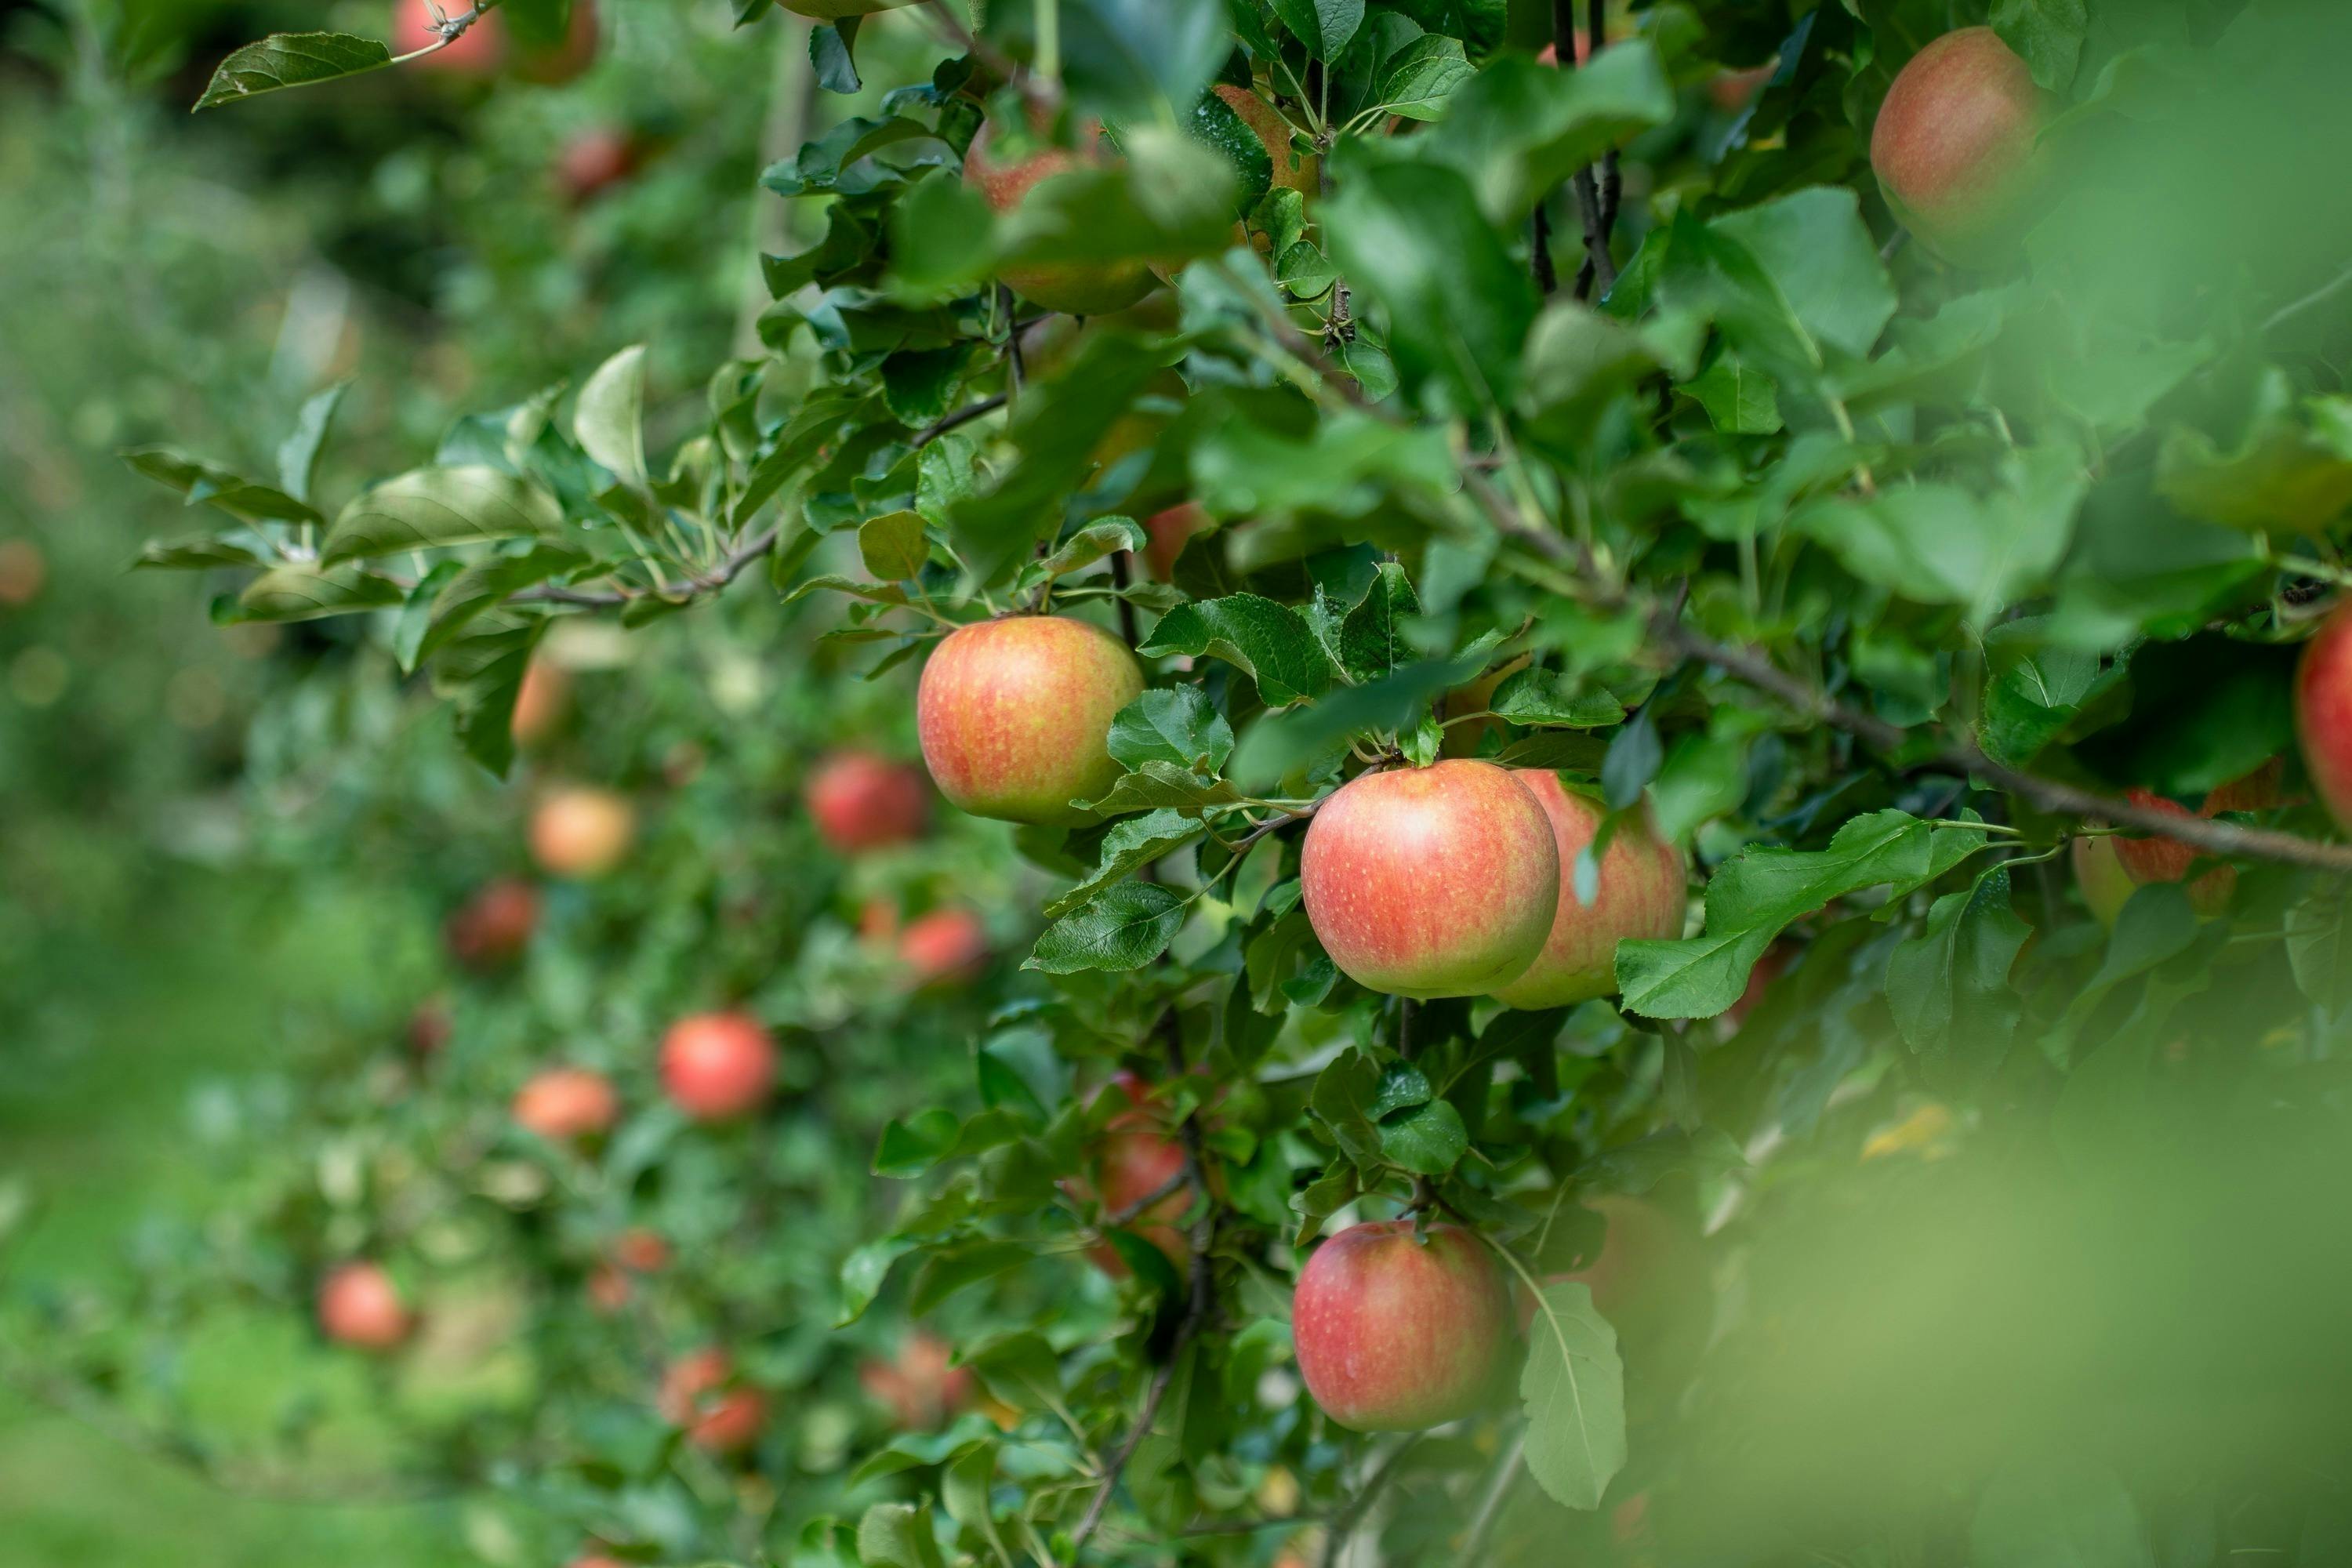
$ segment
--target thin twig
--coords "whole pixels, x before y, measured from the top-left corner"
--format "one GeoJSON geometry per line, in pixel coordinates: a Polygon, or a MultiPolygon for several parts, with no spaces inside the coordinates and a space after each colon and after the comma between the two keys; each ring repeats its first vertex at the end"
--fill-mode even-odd
{"type": "Polygon", "coordinates": [[[1117,597],[1118,613],[1122,638],[1131,649],[1139,643],[1139,623],[1134,605],[1126,595],[1131,582],[1131,557],[1129,552],[1122,550],[1112,552],[1110,569],[1117,597]]]}
{"type": "Polygon", "coordinates": [[[1009,399],[1006,394],[996,394],[949,414],[920,431],[912,443],[914,449],[919,450],[945,434],[1005,406],[1009,399]]]}
{"type": "Polygon", "coordinates": [[[1192,1174],[1189,1169],[1181,1168],[1155,1189],[1103,1216],[1102,1224],[1105,1228],[1116,1228],[1126,1226],[1191,1184],[1192,1174]]]}
{"type": "Polygon", "coordinates": [[[508,604],[553,603],[591,607],[614,607],[653,596],[686,601],[721,590],[733,581],[746,567],[773,551],[781,533],[781,525],[772,526],[741,543],[721,564],[710,572],[686,579],[683,584],[662,594],[642,589],[582,590],[545,584],[520,591],[509,597],[508,604]]]}
{"type": "Polygon", "coordinates": [[[1484,1561],[1485,1547],[1520,1472],[1527,1434],[1523,1426],[1499,1457],[1455,1563],[1457,1568],[1475,1568],[1484,1561]]]}
{"type": "Polygon", "coordinates": [[[999,78],[1013,85],[1034,110],[1050,113],[1059,103],[1058,89],[1051,82],[1043,81],[987,40],[977,37],[945,0],[923,0],[926,11],[950,40],[999,78]]]}
{"type": "Polygon", "coordinates": [[[1340,1561],[1351,1535],[1394,1474],[1402,1459],[1416,1444],[1423,1434],[1412,1432],[1391,1447],[1358,1492],[1333,1519],[1326,1540],[1322,1562],[1325,1568],[1334,1568],[1340,1561]]]}

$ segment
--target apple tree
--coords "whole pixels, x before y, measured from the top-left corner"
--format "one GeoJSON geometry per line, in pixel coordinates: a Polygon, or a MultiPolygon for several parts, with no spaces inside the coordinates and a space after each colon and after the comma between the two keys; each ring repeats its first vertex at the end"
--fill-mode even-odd
{"type": "MultiPolygon", "coordinates": [[[[547,763],[527,759],[557,928],[532,938],[530,984],[478,983],[411,1093],[323,1081],[307,1115],[410,1177],[320,1216],[282,1193],[273,1219],[300,1241],[274,1286],[329,1289],[330,1333],[405,1354],[422,1332],[394,1277],[325,1271],[401,1236],[410,1268],[460,1258],[531,1325],[534,1389],[490,1419],[422,1422],[419,1464],[499,1479],[608,1561],[2215,1563],[2257,1552],[2326,1562],[2351,1524],[2324,1455],[2343,1453],[2327,1314],[2347,1281],[2340,1064],[2352,994],[2352,211],[2325,197],[2352,25],[2336,6],[2288,0],[1007,0],[790,5],[808,24],[810,73],[859,112],[825,111],[761,183],[819,237],[763,259],[760,352],[711,367],[698,392],[649,377],[644,350],[462,420],[413,468],[337,497],[149,449],[131,459],[216,521],[143,563],[223,574],[226,622],[344,617],[449,710],[483,769],[515,768],[520,699],[584,637],[676,637],[714,622],[782,695],[734,709],[686,680],[575,698],[593,760],[649,791],[670,758],[656,823],[604,797],[547,798],[547,763]],[[850,937],[849,900],[966,911],[911,945],[850,937]],[[861,1356],[901,1428],[835,1417],[861,1356]]],[[[220,67],[204,106],[423,64],[511,10],[517,25],[562,0],[457,14],[404,62],[372,40],[279,36],[220,67]]],[[[505,941],[496,907],[468,906],[452,950],[494,973],[505,941]]]]}

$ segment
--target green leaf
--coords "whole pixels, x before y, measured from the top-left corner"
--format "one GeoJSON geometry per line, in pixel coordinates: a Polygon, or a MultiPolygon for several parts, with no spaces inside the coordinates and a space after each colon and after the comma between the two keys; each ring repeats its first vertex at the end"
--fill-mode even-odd
{"type": "Polygon", "coordinates": [[[1714,1017],[1738,1001],[1755,963],[1787,924],[1838,898],[1869,887],[1889,885],[1895,897],[1932,881],[1985,846],[1989,836],[1977,826],[1925,822],[1897,809],[1852,818],[1838,830],[1825,851],[1807,852],[1769,846],[1756,846],[1718,869],[1707,887],[1706,931],[1699,937],[1678,941],[1628,941],[1619,943],[1615,964],[1625,1009],[1648,1016],[1670,1018],[1714,1017]]]}
{"type": "Polygon", "coordinates": [[[1709,225],[1717,234],[1738,242],[1771,280],[1805,331],[1815,341],[1857,359],[1866,356],[1894,314],[1897,299],[1861,213],[1857,194],[1844,187],[1813,187],[1725,215],[1709,225]]]}
{"type": "Polygon", "coordinates": [[[1968,1560],[1972,1568],[2157,1568],[2145,1526],[2128,1491],[2115,1475],[2090,1460],[2065,1457],[2013,1461],[1985,1488],[1969,1531],[1968,1560]]]}
{"type": "Polygon", "coordinates": [[[857,1532],[857,1553],[865,1568],[945,1568],[934,1534],[929,1508],[901,1503],[879,1503],[869,1508],[860,1521],[857,1532]]]}
{"type": "Polygon", "coordinates": [[[1084,908],[1059,920],[1043,934],[1023,967],[1050,973],[1070,973],[1084,970],[1127,971],[1139,968],[1163,952],[1182,925],[1189,906],[1175,893],[1157,884],[1129,880],[1110,887],[1084,908]]]}
{"type": "Polygon", "coordinates": [[[1944,1054],[1958,1047],[1976,1054],[2003,1050],[2021,1013],[2021,1003],[2010,985],[2010,971],[2032,930],[2011,908],[2009,873],[1996,866],[1979,876],[1969,888],[1937,899],[1921,931],[1897,945],[1887,961],[1886,987],[1890,1008],[1905,1041],[1921,1054],[1944,1054]]]}
{"type": "Polygon", "coordinates": [[[1456,170],[1470,181],[1478,205],[1491,221],[1516,228],[1528,221],[1538,201],[1610,149],[1675,118],[1675,96],[1656,55],[1645,40],[1632,40],[1602,49],[1587,68],[1556,70],[1522,55],[1498,58],[1449,96],[1438,125],[1405,143],[1412,153],[1456,170]]]}
{"type": "Polygon", "coordinates": [[[1431,163],[1395,163],[1361,169],[1326,206],[1330,254],[1360,294],[1385,309],[1390,352],[1403,384],[1432,409],[1474,418],[1513,400],[1521,351],[1538,302],[1531,279],[1481,212],[1467,179],[1454,170],[1431,163]]]}
{"type": "Polygon", "coordinates": [[[320,618],[398,605],[404,596],[398,585],[352,567],[323,569],[305,564],[289,564],[274,567],[247,586],[236,600],[236,620],[286,622],[320,618]]]}
{"type": "Polygon", "coordinates": [[[644,489],[648,480],[642,425],[646,349],[641,343],[623,349],[602,364],[581,388],[574,416],[574,434],[583,450],[625,486],[644,489]]]}
{"type": "Polygon", "coordinates": [[[1771,377],[1744,360],[1738,353],[1726,350],[1697,377],[1681,384],[1679,389],[1699,403],[1717,430],[1727,435],[1766,435],[1778,432],[1783,426],[1776,384],[1771,377]]]}
{"type": "Polygon", "coordinates": [[[1380,1076],[1370,1061],[1359,1052],[1348,1052],[1334,1059],[1318,1076],[1309,1096],[1309,1108],[1323,1123],[1342,1152],[1368,1175],[1381,1169],[1385,1161],[1379,1130],[1369,1110],[1377,1095],[1380,1076]]]}
{"type": "Polygon", "coordinates": [[[1180,605],[1161,618],[1138,651],[1146,655],[1176,654],[1215,657],[1234,664],[1255,679],[1261,698],[1270,707],[1280,707],[1320,696],[1330,688],[1334,673],[1330,661],[1302,616],[1289,607],[1255,595],[1244,594],[1180,605]]]}
{"type": "Polygon", "coordinates": [[[1440,34],[1423,34],[1395,52],[1381,66],[1374,90],[1374,110],[1423,121],[1438,119],[1445,112],[1448,100],[1476,73],[1465,54],[1460,39],[1440,34]]]}
{"type": "Polygon", "coordinates": [[[1270,0],[1272,8],[1286,28],[1305,47],[1311,57],[1328,61],[1337,60],[1353,38],[1365,18],[1366,0],[1270,0]]]}
{"type": "Polygon", "coordinates": [[[1213,806],[1235,804],[1242,798],[1236,788],[1223,780],[1203,779],[1188,769],[1160,759],[1150,759],[1119,779],[1108,793],[1091,805],[1098,815],[1110,816],[1170,807],[1196,815],[1213,806]]]}
{"type": "Polygon", "coordinates": [[[878,1295],[893,1266],[919,1245],[915,1240],[898,1235],[863,1243],[850,1253],[840,1268],[841,1306],[834,1326],[845,1327],[860,1319],[878,1295]]]}
{"type": "Polygon", "coordinates": [[[827,91],[844,95],[858,92],[863,86],[854,61],[854,42],[862,18],[849,15],[830,25],[815,25],[810,28],[809,51],[812,67],[819,86],[827,91]]]}
{"type": "Polygon", "coordinates": [[[2005,622],[1985,638],[1990,671],[1978,731],[1979,742],[1994,761],[2013,768],[2027,765],[2088,704],[2122,683],[2128,667],[2121,662],[2106,663],[2096,653],[2060,647],[2036,646],[2030,640],[2047,626],[2041,619],[2005,622]]]}
{"type": "Polygon", "coordinates": [[[2035,81],[2046,90],[2063,93],[2074,82],[2090,21],[2089,0],[1995,0],[1990,19],[1992,26],[2010,47],[2025,59],[2035,81]]]}
{"type": "Polygon", "coordinates": [[[2287,910],[2285,947],[2299,990],[2315,1005],[2331,1014],[2341,1013],[2352,999],[2352,921],[2346,918],[2352,897],[2341,879],[2322,888],[2287,910]]]}
{"type": "Polygon", "coordinates": [[[1974,623],[1984,624],[2013,602],[2043,587],[2072,542],[2074,515],[2089,485],[2078,455],[2064,447],[2042,447],[2017,454],[2004,465],[2007,489],[1983,498],[1943,482],[1889,486],[1874,496],[1823,497],[1801,508],[1790,519],[1790,528],[1826,544],[1854,574],[1919,603],[1961,605],[1974,623]]]}
{"type": "Polygon", "coordinates": [[[1364,595],[1341,622],[1337,640],[1340,663],[1357,681],[1368,681],[1387,674],[1412,658],[1404,628],[1407,617],[1419,614],[1419,600],[1402,567],[1392,562],[1382,562],[1364,595]]]}
{"type": "Polygon", "coordinates": [[[1071,536],[1049,555],[1024,572],[1024,581],[1042,580],[1076,573],[1120,551],[1141,552],[1149,542],[1142,526],[1123,516],[1099,520],[1071,536]]]}
{"type": "Polygon", "coordinates": [[[351,383],[343,380],[306,399],[298,414],[294,427],[279,446],[278,455],[280,488],[290,497],[308,504],[317,463],[334,416],[351,383]]]}
{"type": "Polygon", "coordinates": [[[901,1180],[919,1176],[932,1167],[955,1146],[961,1124],[955,1111],[934,1106],[917,1113],[908,1122],[894,1119],[886,1124],[880,1135],[871,1169],[875,1174],[901,1180]]]}
{"type": "Polygon", "coordinates": [[[1625,718],[1625,707],[1614,694],[1603,689],[1583,689],[1584,682],[1579,677],[1530,667],[1510,675],[1497,687],[1488,705],[1491,711],[1514,724],[1585,729],[1602,728],[1621,722],[1625,718]]]}
{"type": "Polygon", "coordinates": [[[1589,1285],[1569,1282],[1544,1287],[1528,1330],[1529,1352],[1520,1380],[1520,1396],[1527,1415],[1526,1461],[1530,1473],[1551,1500],[1571,1509],[1595,1510],[1627,1458],[1623,1373],[1614,1330],[1594,1307],[1589,1285]]]}
{"type": "Polygon", "coordinates": [[[264,549],[226,535],[196,535],[164,541],[151,541],[142,546],[133,566],[142,569],[199,570],[227,566],[263,565],[272,559],[264,549]]]}
{"type": "Polygon", "coordinates": [[[148,447],[123,450],[120,455],[137,471],[183,494],[191,505],[203,501],[246,521],[279,521],[318,523],[321,514],[304,501],[276,489],[254,483],[234,473],[170,447],[148,447]]]}
{"type": "Polygon", "coordinates": [[[1059,8],[1065,83],[1076,105],[1110,121],[1141,121],[1171,109],[1181,112],[1199,99],[1233,47],[1232,26],[1223,0],[1064,0],[1059,8]]]}
{"type": "Polygon", "coordinates": [[[1084,880],[1045,906],[1044,913],[1055,920],[1081,907],[1109,885],[1202,836],[1207,831],[1202,819],[1167,807],[1118,821],[1103,838],[1097,868],[1084,880]]]}
{"type": "Polygon", "coordinates": [[[1131,771],[1155,760],[1189,772],[1198,768],[1213,775],[1222,770],[1234,748],[1232,728],[1198,684],[1189,683],[1148,690],[1115,715],[1106,741],[1111,756],[1131,771]]]}
{"type": "Polygon", "coordinates": [[[1377,1131],[1382,1154],[1391,1163],[1420,1175],[1440,1175],[1451,1171],[1468,1150],[1468,1134],[1458,1110],[1448,1100],[1439,1100],[1381,1119],[1377,1131]]]}
{"type": "Polygon", "coordinates": [[[445,645],[476,616],[496,606],[518,591],[580,569],[589,559],[583,552],[560,542],[541,542],[522,555],[497,555],[466,565],[450,579],[434,599],[432,622],[421,639],[411,663],[421,662],[445,645]]]}
{"type": "Polygon", "coordinates": [[[923,1261],[908,1289],[908,1310],[918,1316],[926,1314],[952,1294],[998,1276],[1032,1260],[1037,1255],[1032,1247],[1013,1242],[981,1240],[935,1251],[923,1261]]]}
{"type": "Polygon", "coordinates": [[[2352,506],[2352,397],[2310,399],[2299,416],[2288,403],[2283,376],[2269,385],[2252,428],[2232,450],[2224,453],[2204,431],[2178,426],[2168,434],[2158,459],[2158,489],[2188,515],[2237,529],[2312,534],[2323,532],[2352,506]]]}
{"type": "Polygon", "coordinates": [[[866,570],[877,582],[890,584],[917,578],[929,559],[930,548],[923,517],[914,510],[899,510],[871,519],[860,525],[857,535],[861,556],[866,570]]]}
{"type": "Polygon", "coordinates": [[[193,109],[199,110],[281,89],[329,80],[380,68],[392,63],[391,50],[382,41],[331,32],[277,34],[236,50],[224,59],[193,109]]]}
{"type": "Polygon", "coordinates": [[[562,513],[554,498],[533,483],[488,467],[417,468],[377,486],[345,506],[329,532],[320,554],[326,564],[449,545],[483,542],[551,533],[562,525],[562,513]]]}

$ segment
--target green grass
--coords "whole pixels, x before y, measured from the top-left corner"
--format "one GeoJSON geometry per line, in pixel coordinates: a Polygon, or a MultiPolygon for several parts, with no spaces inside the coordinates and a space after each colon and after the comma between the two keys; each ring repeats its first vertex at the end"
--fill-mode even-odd
{"type": "MultiPolygon", "coordinates": [[[[351,1003],[352,985],[400,985],[415,973],[416,913],[361,893],[174,870],[118,921],[45,933],[19,973],[36,976],[30,1026],[7,1045],[0,1084],[0,1173],[29,1183],[40,1207],[9,1254],[12,1275],[59,1280],[100,1279],[114,1266],[130,1226],[156,1209],[201,1214],[210,1177],[190,1149],[187,1101],[203,1081],[265,1068],[285,1045],[287,1008],[351,1003]]],[[[450,1508],[297,1503],[232,1494],[168,1460],[138,1451],[47,1409],[0,1391],[0,1568],[88,1563],[115,1568],[291,1568],[340,1561],[380,1568],[465,1562],[450,1508]]],[[[190,1351],[190,1381],[205,1407],[235,1420],[272,1407],[276,1390],[293,1381],[356,1394],[360,1372],[318,1346],[299,1323],[253,1320],[215,1324],[190,1351]]],[[[366,1461],[382,1445],[362,1418],[339,1432],[337,1465],[366,1461]]]]}

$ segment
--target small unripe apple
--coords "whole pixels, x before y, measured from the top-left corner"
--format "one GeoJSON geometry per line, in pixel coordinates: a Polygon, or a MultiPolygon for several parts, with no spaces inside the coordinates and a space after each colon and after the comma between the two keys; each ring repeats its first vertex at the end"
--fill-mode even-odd
{"type": "Polygon", "coordinates": [[[2333,611],[2306,647],[2299,663],[2294,689],[2297,728],[2304,762],[2321,798],[2339,825],[2352,831],[2352,598],[2333,611]]]}
{"type": "Polygon", "coordinates": [[[568,786],[556,789],[543,799],[533,815],[530,830],[531,851],[541,867],[553,876],[576,879],[593,879],[610,873],[625,859],[635,837],[635,811],[627,800],[614,792],[586,786],[568,786]]]}
{"type": "Polygon", "coordinates": [[[444,927],[445,946],[456,961],[470,969],[486,972],[510,965],[523,954],[535,932],[541,911],[539,892],[529,883],[515,878],[499,878],[486,884],[448,919],[444,927]]]}
{"type": "Polygon", "coordinates": [[[951,803],[972,815],[1025,823],[1057,824],[1082,819],[1070,802],[1098,798],[1122,773],[1108,750],[1106,736],[1113,716],[1144,689],[1142,672],[1126,646],[1101,626],[1063,616],[1012,616],[962,626],[940,642],[925,667],[918,689],[918,721],[922,751],[935,784],[951,803]]]}
{"type": "MultiPolygon", "coordinates": [[[[1087,1152],[1085,1175],[1064,1181],[1063,1189],[1080,1203],[1096,1202],[1106,1215],[1120,1213],[1166,1186],[1184,1170],[1187,1156],[1181,1142],[1166,1133],[1146,1107],[1146,1087],[1134,1074],[1121,1071],[1106,1084],[1097,1096],[1122,1097],[1129,1108],[1110,1117],[1100,1138],[1087,1152]]],[[[1191,1206],[1192,1194],[1181,1188],[1128,1220],[1127,1226],[1167,1257],[1181,1273],[1190,1258],[1189,1240],[1177,1224],[1191,1206]]],[[[1126,1277],[1129,1269],[1115,1247],[1105,1241],[1088,1248],[1087,1256],[1114,1279],[1126,1277]]]]}
{"type": "Polygon", "coordinates": [[[684,1429],[688,1442],[708,1452],[725,1454],[738,1453],[754,1445],[764,1427],[768,1413],[766,1399],[758,1390],[735,1384],[732,1363],[724,1352],[714,1348],[691,1353],[672,1363],[664,1375],[657,1401],[658,1413],[671,1425],[684,1429]]]}
{"type": "Polygon", "coordinates": [[[708,1121],[730,1120],[757,1110],[767,1100],[776,1071],[775,1047],[767,1031],[755,1020],[740,1011],[695,1015],[677,1021],[667,1033],[660,1050],[660,1074],[671,1101],[692,1119],[708,1121]]]}
{"type": "MultiPolygon", "coordinates": [[[[412,63],[421,68],[459,76],[487,76],[499,70],[506,59],[506,45],[502,18],[493,11],[476,19],[455,41],[412,63]]],[[[395,57],[425,49],[440,42],[440,35],[434,30],[435,7],[431,0],[394,0],[391,50],[395,57]]],[[[446,0],[440,7],[441,15],[453,18],[470,10],[470,0],[446,0]]]]}
{"type": "Polygon", "coordinates": [[[952,1352],[947,1342],[919,1330],[907,1337],[893,1360],[868,1360],[860,1366],[859,1382],[868,1395],[890,1410],[899,1429],[910,1432],[933,1430],[970,1403],[973,1390],[973,1376],[968,1368],[951,1365],[952,1352]]]}
{"type": "Polygon", "coordinates": [[[806,790],[807,807],[820,836],[837,852],[856,853],[910,841],[922,834],[929,810],[928,789],[919,771],[863,750],[851,750],[830,754],[812,773],[806,790]]]}
{"type": "Polygon", "coordinates": [[[2115,838],[2109,836],[2076,837],[2070,842],[2070,860],[2079,892],[2088,909],[2102,924],[2112,927],[2137,885],[2119,858],[2115,838]]]}
{"type": "Polygon", "coordinates": [[[1892,211],[1921,242],[1944,258],[1967,266],[1997,259],[2019,237],[2041,181],[2036,142],[2050,114],[2049,99],[2034,82],[2027,64],[1989,26],[1975,26],[1947,34],[1924,47],[1897,74],[1881,107],[1871,138],[1871,163],[1892,211]]]}
{"type": "Polygon", "coordinates": [[[1536,797],[1506,769],[1483,761],[1459,759],[1360,775],[1322,802],[1307,830],[1300,858],[1303,901],[1312,928],[1338,968],[1369,989],[1417,998],[1483,994],[1518,978],[1543,951],[1555,917],[1562,870],[1552,826],[1536,797]]]}
{"type": "Polygon", "coordinates": [[[1420,1430],[1461,1418],[1486,1403],[1514,1341],[1507,1294],[1495,1261],[1476,1237],[1454,1225],[1434,1225],[1419,1239],[1410,1219],[1360,1224],[1322,1243],[1299,1274],[1293,1302],[1293,1331],[1299,1371],[1314,1400],[1335,1423],[1360,1432],[1420,1430]]]}
{"type": "MultiPolygon", "coordinates": [[[[1006,266],[999,270],[1001,281],[1042,310],[1080,316],[1108,315],[1134,304],[1156,287],[1159,280],[1145,263],[1135,260],[1114,261],[1037,261],[1006,266]]],[[[1037,184],[1051,177],[1086,166],[1078,156],[1059,148],[1045,148],[1003,164],[992,160],[992,129],[984,121],[968,147],[963,166],[965,181],[1001,216],[1015,210],[1037,184]]]]}
{"type": "Polygon", "coordinates": [[[908,923],[897,939],[897,955],[908,973],[909,983],[918,989],[960,984],[976,977],[984,965],[988,953],[987,933],[978,916],[967,909],[954,907],[929,911],[908,923]]]}
{"type": "Polygon", "coordinates": [[[318,1318],[322,1331],[331,1341],[358,1349],[380,1352],[396,1348],[408,1338],[415,1321],[390,1274],[380,1265],[363,1260],[345,1263],[330,1271],[320,1284],[317,1300],[318,1318]]]}
{"type": "Polygon", "coordinates": [[[510,1110],[516,1123],[547,1141],[559,1142],[594,1137],[609,1131],[618,1120],[621,1106],[614,1087],[604,1075],[586,1068],[561,1067],[542,1070],[526,1081],[515,1097],[510,1110]]]}
{"type": "Polygon", "coordinates": [[[1654,836],[1644,806],[1634,822],[1620,822],[1601,858],[1594,898],[1588,905],[1575,891],[1575,867],[1607,814],[1601,802],[1564,787],[1556,772],[1539,769],[1519,771],[1513,776],[1533,795],[1550,821],[1559,855],[1560,888],[1552,926],[1542,951],[1524,973],[1493,994],[1513,1008],[1534,1010],[1561,1006],[1615,993],[1614,958],[1618,941],[1680,937],[1686,914],[1686,867],[1679,848],[1654,836]]]}

